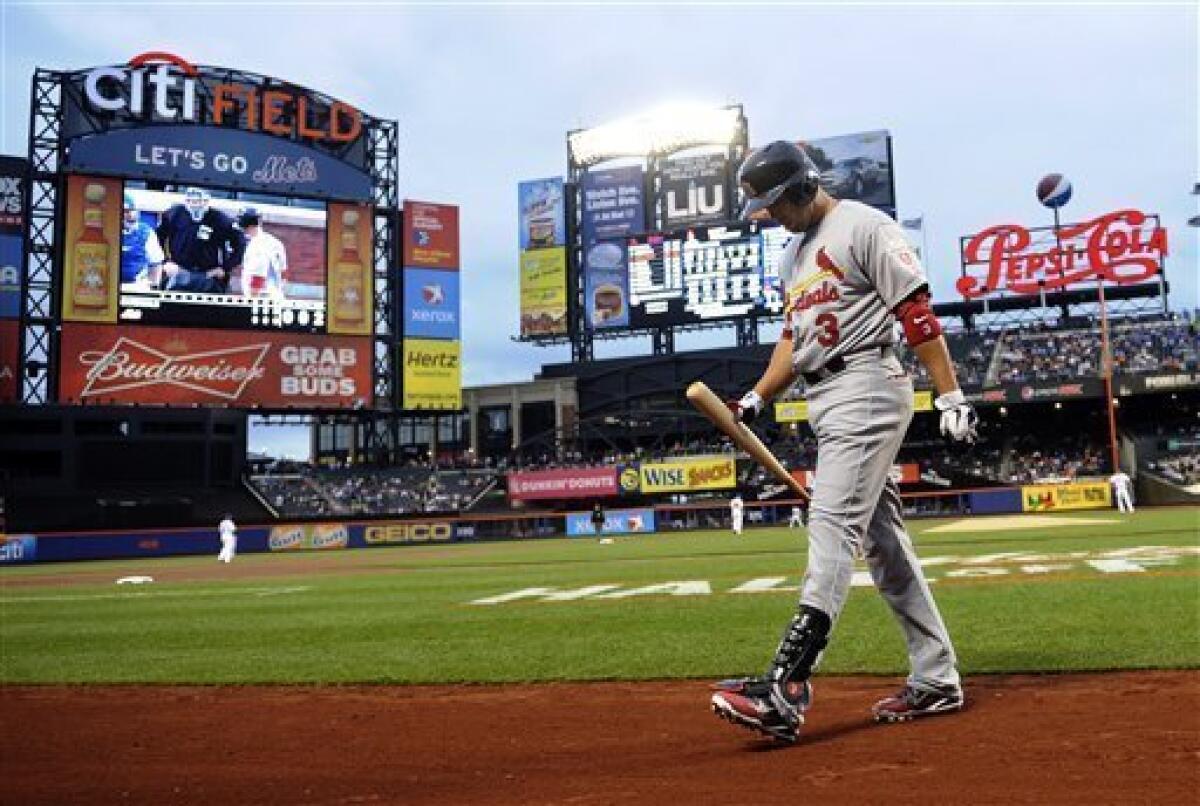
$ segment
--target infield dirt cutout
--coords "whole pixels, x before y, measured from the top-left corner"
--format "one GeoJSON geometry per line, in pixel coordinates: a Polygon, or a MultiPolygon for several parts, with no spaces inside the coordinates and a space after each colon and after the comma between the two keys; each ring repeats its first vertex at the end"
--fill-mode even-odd
{"type": "Polygon", "coordinates": [[[778,746],[716,719],[708,710],[708,687],[703,681],[436,687],[331,687],[8,686],[0,690],[5,726],[1,740],[0,802],[27,804],[171,803],[222,804],[731,804],[780,802],[924,804],[947,803],[1193,803],[1200,779],[1200,671],[980,677],[967,679],[968,707],[963,713],[899,725],[874,725],[868,707],[899,684],[894,678],[815,678],[816,701],[799,745],[778,746]]]}
{"type": "Polygon", "coordinates": [[[1023,529],[1036,529],[1096,525],[1106,525],[1117,523],[1118,519],[1108,518],[1099,518],[1061,517],[1023,514],[1021,515],[989,516],[975,516],[954,521],[950,523],[925,529],[923,533],[950,533],[992,531],[1003,531],[1023,529]]]}

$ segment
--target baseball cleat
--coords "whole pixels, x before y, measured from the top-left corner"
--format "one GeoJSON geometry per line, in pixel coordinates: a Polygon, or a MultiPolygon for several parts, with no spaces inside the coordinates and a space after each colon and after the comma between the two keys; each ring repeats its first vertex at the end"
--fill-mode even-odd
{"type": "Polygon", "coordinates": [[[938,690],[922,688],[907,685],[895,695],[880,700],[871,708],[876,722],[902,722],[921,717],[954,712],[961,710],[964,704],[964,697],[961,689],[957,687],[938,690]]]}
{"type": "Polygon", "coordinates": [[[808,682],[779,685],[763,678],[743,678],[721,681],[713,686],[716,690],[711,699],[712,711],[720,718],[782,742],[795,743],[804,720],[803,714],[811,704],[812,690],[808,682]]]}

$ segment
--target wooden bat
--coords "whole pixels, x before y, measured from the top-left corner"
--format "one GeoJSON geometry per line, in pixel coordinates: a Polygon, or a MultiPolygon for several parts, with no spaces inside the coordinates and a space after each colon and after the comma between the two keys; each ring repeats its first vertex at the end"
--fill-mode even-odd
{"type": "Polygon", "coordinates": [[[739,421],[726,404],[701,381],[696,381],[689,385],[686,395],[690,403],[716,425],[719,430],[731,438],[736,446],[743,450],[785,484],[799,497],[808,503],[810,495],[801,483],[789,473],[774,455],[746,425],[739,421]]]}

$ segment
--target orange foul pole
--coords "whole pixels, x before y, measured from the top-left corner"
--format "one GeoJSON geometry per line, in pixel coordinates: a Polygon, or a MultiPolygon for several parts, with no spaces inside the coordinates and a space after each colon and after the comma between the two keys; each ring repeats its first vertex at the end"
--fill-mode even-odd
{"type": "Polygon", "coordinates": [[[1112,383],[1113,365],[1110,344],[1106,302],[1103,278],[1098,277],[1098,288],[1101,323],[1102,349],[1102,374],[1104,382],[1105,398],[1109,429],[1109,438],[1112,472],[1119,470],[1119,456],[1116,423],[1115,400],[1113,394],[1112,383]]]}

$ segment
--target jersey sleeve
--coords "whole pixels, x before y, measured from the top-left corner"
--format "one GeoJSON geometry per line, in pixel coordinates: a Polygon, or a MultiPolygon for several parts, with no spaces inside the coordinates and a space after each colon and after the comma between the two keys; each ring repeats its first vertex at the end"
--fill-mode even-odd
{"type": "Polygon", "coordinates": [[[920,262],[898,224],[890,220],[866,229],[860,240],[858,251],[861,256],[863,272],[871,282],[889,310],[893,310],[910,295],[928,282],[920,262]]]}

